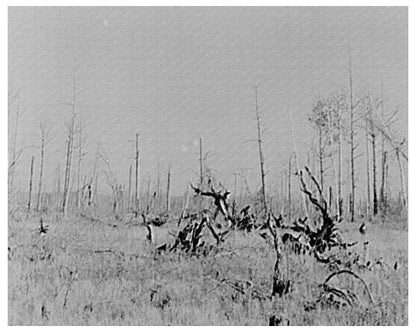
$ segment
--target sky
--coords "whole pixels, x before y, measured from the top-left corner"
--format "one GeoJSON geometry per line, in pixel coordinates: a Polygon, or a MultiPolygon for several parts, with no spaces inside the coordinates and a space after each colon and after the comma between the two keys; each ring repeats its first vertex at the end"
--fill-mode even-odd
{"type": "MultiPolygon", "coordinates": [[[[51,140],[46,148],[45,183],[47,191],[52,189],[58,162],[62,173],[65,160],[66,125],[71,117],[71,107],[65,104],[72,101],[72,83],[75,76],[76,88],[76,112],[83,120],[85,139],[84,173],[91,174],[97,143],[106,155],[117,182],[127,186],[129,166],[134,164],[134,142],[136,131],[140,136],[140,169],[142,188],[146,187],[149,175],[153,184],[156,179],[158,162],[164,178],[169,164],[172,172],[172,192],[182,194],[190,181],[198,182],[199,138],[202,138],[204,151],[208,152],[207,163],[218,180],[228,187],[234,187],[234,173],[245,174],[253,190],[260,187],[259,165],[256,134],[254,86],[258,86],[258,102],[264,130],[264,152],[268,186],[271,190],[279,186],[281,176],[295,145],[300,166],[304,166],[314,135],[308,116],[317,97],[325,96],[348,86],[348,63],[350,56],[353,64],[354,92],[358,99],[369,92],[376,96],[383,90],[386,108],[398,110],[397,129],[401,137],[407,137],[408,69],[408,12],[404,7],[9,7],[8,57],[9,65],[9,150],[14,137],[17,103],[20,99],[20,111],[17,146],[24,149],[16,171],[16,183],[23,188],[27,186],[32,154],[39,161],[39,123],[44,120],[51,128],[51,140]]],[[[358,167],[358,190],[363,191],[364,167],[358,167]]],[[[359,149],[363,151],[365,143],[361,140],[359,149]]],[[[35,180],[39,168],[35,163],[35,180]]],[[[363,165],[363,158],[356,163],[363,165]]]]}

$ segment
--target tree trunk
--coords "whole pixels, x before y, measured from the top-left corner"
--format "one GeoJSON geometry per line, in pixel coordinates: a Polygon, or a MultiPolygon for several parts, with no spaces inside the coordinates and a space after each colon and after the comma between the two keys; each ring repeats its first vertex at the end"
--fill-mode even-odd
{"type": "Polygon", "coordinates": [[[34,157],[33,155],[31,160],[30,175],[29,189],[28,206],[27,204],[29,213],[31,209],[31,200],[32,192],[33,174],[34,161],[34,157]]]}
{"type": "Polygon", "coordinates": [[[60,211],[59,210],[60,204],[60,192],[61,184],[60,163],[58,163],[57,168],[57,177],[56,181],[57,187],[56,206],[56,212],[60,211]]]}
{"type": "MultiPolygon", "coordinates": [[[[332,169],[331,180],[335,180],[335,192],[337,192],[336,169],[335,153],[334,142],[333,121],[332,117],[333,115],[333,111],[332,107],[328,107],[329,119],[329,130],[330,140],[331,160],[331,171],[332,169]]],[[[330,204],[330,209],[331,215],[333,211],[332,206],[333,204],[336,209],[337,202],[337,200],[336,199],[334,204],[333,202],[332,195],[332,190],[331,185],[329,188],[331,193],[330,204]]]]}
{"type": "Polygon", "coordinates": [[[408,207],[407,206],[407,197],[404,180],[403,169],[402,164],[400,159],[400,155],[399,148],[396,148],[396,156],[399,168],[400,174],[401,185],[402,199],[402,203],[404,208],[408,207]]]}
{"type": "Polygon", "coordinates": [[[387,208],[389,205],[388,199],[389,201],[388,188],[389,183],[388,181],[389,177],[388,179],[389,172],[388,174],[388,166],[387,151],[385,151],[386,157],[386,161],[385,178],[385,204],[387,208]]]}
{"type": "Polygon", "coordinates": [[[81,111],[80,117],[79,138],[78,156],[77,175],[77,190],[76,203],[76,207],[79,208],[80,207],[81,197],[80,186],[81,172],[82,152],[82,113],[81,111]]]}
{"type": "Polygon", "coordinates": [[[132,167],[130,164],[129,169],[129,179],[128,190],[128,194],[127,205],[128,203],[127,211],[130,212],[131,210],[131,185],[132,171],[132,167]]]}
{"type": "Polygon", "coordinates": [[[153,201],[152,204],[153,207],[151,208],[155,208],[155,206],[159,206],[159,197],[161,197],[160,182],[160,162],[158,158],[157,169],[157,173],[156,190],[156,196],[151,200],[153,201]]]}
{"type": "Polygon", "coordinates": [[[94,160],[93,171],[89,184],[91,189],[91,194],[89,198],[88,206],[90,206],[95,203],[95,201],[97,194],[97,181],[94,185],[94,180],[95,182],[97,178],[97,165],[99,153],[100,143],[98,143],[97,146],[94,160]]]}
{"type": "Polygon", "coordinates": [[[262,150],[261,126],[260,121],[261,119],[258,105],[257,94],[257,86],[255,89],[255,104],[256,116],[257,128],[258,144],[259,150],[260,172],[262,185],[261,190],[261,199],[262,209],[265,214],[267,213],[266,195],[265,190],[265,179],[264,162],[264,158],[262,150]]]}
{"type": "Polygon", "coordinates": [[[292,154],[289,159],[288,177],[288,214],[289,222],[291,222],[291,214],[292,210],[291,197],[291,176],[292,164],[291,166],[292,154]]]}
{"type": "Polygon", "coordinates": [[[338,212],[340,217],[341,217],[343,213],[342,202],[342,140],[341,119],[341,114],[339,105],[339,101],[337,101],[337,108],[338,116],[337,114],[338,138],[338,212]]]}
{"type": "Polygon", "coordinates": [[[382,157],[382,171],[381,180],[380,199],[380,204],[382,209],[384,209],[386,204],[387,199],[386,196],[386,182],[387,162],[387,151],[384,151],[384,147],[382,147],[382,152],[383,150],[382,157]]]}
{"type": "MultiPolygon", "coordinates": [[[[323,151],[323,146],[322,137],[323,135],[321,126],[319,125],[318,133],[319,149],[319,166],[320,182],[320,186],[323,193],[324,191],[324,177],[323,158],[324,160],[323,151]]],[[[323,197],[320,198],[323,199],[323,197]]]]}
{"type": "Polygon", "coordinates": [[[39,184],[38,189],[37,206],[37,210],[40,211],[41,207],[41,203],[42,187],[43,169],[44,163],[44,159],[45,139],[45,134],[43,131],[41,134],[41,152],[40,165],[39,184]]]}
{"type": "Polygon", "coordinates": [[[372,144],[372,148],[373,170],[373,212],[374,216],[377,215],[378,211],[377,187],[377,173],[376,152],[376,135],[374,125],[374,123],[371,106],[370,108],[370,118],[371,120],[370,125],[372,144]]]}
{"type": "Polygon", "coordinates": [[[73,75],[72,90],[72,103],[67,104],[72,107],[72,117],[70,127],[68,127],[68,140],[66,161],[65,176],[64,189],[63,196],[64,194],[63,201],[63,214],[66,215],[68,207],[70,193],[69,195],[70,179],[72,158],[73,148],[73,143],[75,127],[75,121],[76,115],[75,111],[76,105],[76,82],[75,71],[73,75]]]}
{"type": "Polygon", "coordinates": [[[331,211],[333,203],[333,199],[332,188],[330,185],[328,188],[328,203],[329,211],[331,211]]]}
{"type": "Polygon", "coordinates": [[[148,211],[150,209],[152,198],[152,196],[150,192],[151,180],[151,175],[149,175],[147,184],[146,197],[146,210],[148,211]]]}
{"type": "Polygon", "coordinates": [[[234,200],[237,201],[238,183],[238,174],[236,173],[234,173],[234,200]]]}
{"type": "MultiPolygon", "coordinates": [[[[385,148],[385,140],[384,135],[381,135],[381,177],[380,198],[380,209],[383,210],[385,205],[385,167],[386,163],[385,148]]],[[[384,115],[384,106],[383,91],[382,91],[381,112],[381,125],[384,126],[384,120],[385,122],[384,115]]]]}
{"type": "MultiPolygon", "coordinates": [[[[205,190],[203,185],[204,183],[203,164],[203,155],[202,138],[200,138],[199,141],[199,173],[200,178],[199,185],[201,191],[205,190]]],[[[199,209],[201,212],[204,206],[204,201],[205,201],[203,196],[201,196],[199,200],[199,209]]]]}
{"type": "Polygon", "coordinates": [[[94,201],[93,201],[96,208],[98,205],[98,196],[99,198],[98,191],[98,187],[99,173],[97,172],[95,177],[94,194],[94,201]]]}
{"type": "Polygon", "coordinates": [[[67,213],[68,206],[69,200],[69,192],[71,167],[72,157],[73,143],[73,139],[75,123],[75,113],[73,113],[70,127],[68,129],[68,136],[67,153],[66,157],[65,178],[64,186],[63,199],[63,212],[65,216],[67,213]]]}
{"type": "Polygon", "coordinates": [[[354,162],[354,157],[355,159],[354,152],[355,149],[354,144],[354,112],[353,93],[353,89],[352,66],[351,59],[349,62],[349,76],[350,98],[350,151],[351,173],[351,193],[350,204],[351,222],[354,222],[355,212],[355,183],[354,162]]]}
{"type": "Polygon", "coordinates": [[[368,138],[369,129],[368,126],[368,119],[366,114],[365,121],[365,131],[366,151],[366,169],[367,195],[366,208],[366,212],[367,216],[371,216],[371,199],[370,178],[370,163],[368,138]]]}
{"type": "Polygon", "coordinates": [[[171,175],[170,166],[168,167],[167,184],[166,201],[166,210],[169,215],[170,209],[170,179],[171,175]]]}
{"type": "Polygon", "coordinates": [[[139,152],[138,133],[136,133],[136,144],[135,167],[136,165],[135,172],[135,203],[134,207],[135,209],[135,213],[136,217],[138,216],[139,212],[139,194],[140,196],[139,189],[139,152]]]}

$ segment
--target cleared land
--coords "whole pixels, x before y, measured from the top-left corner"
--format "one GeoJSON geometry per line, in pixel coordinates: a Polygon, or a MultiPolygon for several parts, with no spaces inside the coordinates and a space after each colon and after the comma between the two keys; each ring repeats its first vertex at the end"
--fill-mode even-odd
{"type": "Polygon", "coordinates": [[[408,303],[407,230],[379,223],[367,223],[367,232],[364,236],[357,231],[361,221],[354,223],[343,222],[337,225],[345,241],[359,241],[348,250],[350,256],[359,259],[350,269],[364,280],[371,294],[371,302],[363,283],[346,274],[335,276],[330,284],[346,293],[352,292],[357,299],[356,305],[336,301],[319,287],[335,269],[327,264],[320,263],[311,255],[297,254],[290,250],[283,250],[281,270],[286,279],[291,281],[291,291],[282,297],[270,297],[275,256],[271,238],[263,239],[258,232],[231,231],[219,246],[207,229],[203,230],[202,239],[214,248],[208,255],[193,255],[180,251],[161,251],[156,248],[165,243],[172,245],[179,230],[176,220],[154,228],[152,244],[146,237],[147,231],[141,220],[128,216],[116,224],[104,218],[93,220],[81,216],[65,218],[43,214],[44,224],[48,226],[47,234],[39,234],[40,215],[28,217],[22,214],[9,217],[9,260],[8,264],[9,286],[9,325],[268,325],[274,316],[284,324],[286,319],[293,325],[407,325],[408,303]],[[370,242],[367,254],[362,250],[365,241],[370,242]]]}

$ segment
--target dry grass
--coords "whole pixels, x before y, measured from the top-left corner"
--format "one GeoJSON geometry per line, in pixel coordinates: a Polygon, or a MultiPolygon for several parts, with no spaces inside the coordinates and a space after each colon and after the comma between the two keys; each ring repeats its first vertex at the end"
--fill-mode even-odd
{"type": "MultiPolygon", "coordinates": [[[[359,243],[353,250],[361,253],[363,240],[370,241],[369,256],[373,262],[371,269],[361,268],[356,270],[369,286],[374,303],[368,303],[360,285],[346,278],[335,281],[355,292],[361,305],[353,307],[317,306],[311,310],[310,305],[318,298],[320,291],[319,286],[331,272],[326,266],[318,263],[310,256],[284,254],[282,271],[293,282],[293,291],[283,298],[260,300],[251,294],[270,295],[275,254],[271,245],[255,233],[233,232],[218,251],[205,257],[197,257],[181,253],[156,253],[156,246],[174,240],[168,232],[177,232],[176,222],[154,230],[154,244],[149,243],[146,239],[146,229],[142,226],[128,226],[121,221],[117,227],[112,227],[104,220],[93,222],[78,217],[65,219],[44,216],[44,221],[50,227],[47,235],[38,235],[39,216],[18,221],[13,217],[9,217],[9,325],[268,325],[270,315],[278,314],[289,319],[291,325],[407,325],[408,295],[407,250],[407,232],[369,224],[365,240],[358,232],[358,224],[341,223],[342,233],[348,240],[359,239],[359,243]],[[248,285],[251,281],[252,287],[245,288],[245,295],[231,286],[238,282],[248,285]],[[373,263],[382,257],[382,265],[373,263]],[[393,268],[398,261],[398,269],[393,268]]],[[[216,242],[207,234],[207,241],[216,242]]]]}

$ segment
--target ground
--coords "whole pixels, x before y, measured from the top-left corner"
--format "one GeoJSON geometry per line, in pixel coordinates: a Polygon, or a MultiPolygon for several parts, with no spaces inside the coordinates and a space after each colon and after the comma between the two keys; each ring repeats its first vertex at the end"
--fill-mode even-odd
{"type": "Polygon", "coordinates": [[[9,325],[268,325],[272,316],[287,320],[292,325],[407,325],[408,295],[407,230],[384,223],[367,221],[367,232],[364,236],[357,231],[362,220],[352,223],[344,221],[338,225],[342,235],[347,241],[359,241],[350,251],[364,256],[363,243],[369,241],[368,254],[369,267],[364,260],[354,270],[368,286],[371,296],[371,301],[363,288],[363,284],[350,278],[338,276],[333,279],[342,290],[354,292],[359,304],[354,306],[317,301],[322,297],[322,282],[334,271],[309,256],[283,252],[282,272],[291,282],[291,292],[282,297],[270,297],[275,256],[271,242],[265,240],[256,232],[232,231],[218,249],[213,238],[206,234],[205,240],[214,244],[214,250],[208,255],[193,256],[182,252],[158,252],[156,248],[165,243],[172,244],[178,231],[176,221],[153,229],[153,243],[146,239],[147,229],[138,221],[124,219],[117,222],[105,217],[94,220],[79,216],[66,218],[54,215],[9,215],[8,273],[9,325]],[[48,227],[47,234],[39,234],[40,216],[48,227]]]}

